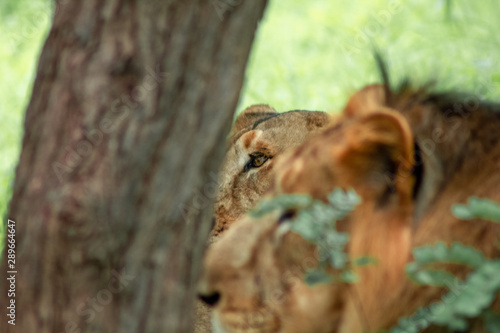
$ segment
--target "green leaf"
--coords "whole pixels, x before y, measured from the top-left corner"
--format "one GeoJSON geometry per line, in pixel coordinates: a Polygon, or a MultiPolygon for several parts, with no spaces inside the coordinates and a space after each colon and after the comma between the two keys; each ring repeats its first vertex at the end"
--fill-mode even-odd
{"type": "Polygon", "coordinates": [[[424,246],[414,249],[413,254],[416,262],[421,265],[444,262],[448,263],[463,264],[474,268],[480,266],[484,261],[484,257],[481,252],[470,246],[467,246],[457,242],[453,243],[449,248],[443,242],[439,242],[434,245],[430,245],[424,246]]]}
{"type": "Polygon", "coordinates": [[[286,209],[295,208],[305,207],[311,204],[312,200],[311,196],[302,194],[286,194],[270,199],[265,199],[260,202],[255,208],[250,211],[250,215],[255,218],[259,218],[277,209],[286,210],[286,209]]]}
{"type": "Polygon", "coordinates": [[[399,318],[398,325],[390,330],[391,333],[419,333],[430,325],[430,322],[428,318],[430,310],[428,308],[424,308],[417,311],[412,317],[404,318],[399,318]]]}
{"type": "Polygon", "coordinates": [[[458,218],[460,219],[467,220],[475,218],[475,217],[471,211],[468,206],[460,204],[456,204],[452,206],[451,210],[453,215],[458,218]]]}
{"type": "Polygon", "coordinates": [[[480,266],[480,265],[484,263],[485,259],[482,253],[474,248],[470,246],[466,246],[460,243],[454,242],[451,246],[448,257],[449,262],[457,263],[469,266],[469,267],[476,268],[480,266]]]}
{"type": "Polygon", "coordinates": [[[336,250],[338,251],[330,251],[330,260],[329,262],[332,267],[340,269],[346,268],[345,267],[348,261],[348,256],[340,250],[341,251],[336,250]]]}
{"type": "Polygon", "coordinates": [[[353,263],[354,266],[359,266],[376,265],[377,263],[377,259],[373,257],[370,257],[366,256],[364,257],[360,257],[354,260],[353,263]]]}
{"type": "Polygon", "coordinates": [[[418,264],[423,265],[431,263],[443,261],[447,255],[447,249],[446,244],[442,243],[443,242],[439,242],[434,245],[428,245],[417,248],[413,250],[413,255],[415,260],[418,264]]]}
{"type": "Polygon", "coordinates": [[[341,189],[336,189],[328,195],[328,200],[332,206],[346,214],[351,211],[357,205],[361,202],[361,198],[358,196],[354,190],[349,190],[346,192],[341,189]]]}
{"type": "Polygon", "coordinates": [[[307,240],[312,242],[316,241],[321,234],[322,234],[323,228],[320,224],[309,220],[305,217],[301,211],[297,217],[296,217],[291,225],[291,230],[297,233],[307,240]]]}
{"type": "Polygon", "coordinates": [[[359,277],[354,272],[350,271],[345,271],[341,273],[341,281],[348,283],[355,283],[359,281],[359,277]]]}
{"type": "Polygon", "coordinates": [[[424,285],[437,286],[447,286],[452,285],[455,279],[454,275],[443,271],[421,270],[423,271],[418,271],[410,275],[410,278],[416,282],[424,285]]]}
{"type": "Polygon", "coordinates": [[[429,246],[423,246],[414,250],[414,254],[415,262],[408,264],[406,268],[407,273],[411,279],[421,284],[436,286],[443,286],[448,287],[455,284],[456,280],[452,274],[439,270],[425,268],[428,264],[442,263],[450,263],[466,265],[473,268],[479,268],[485,261],[483,255],[479,251],[472,247],[463,245],[459,243],[453,243],[449,248],[443,243],[436,243],[435,245],[429,246]]]}
{"type": "Polygon", "coordinates": [[[313,286],[322,283],[331,283],[333,280],[333,276],[327,273],[323,270],[315,269],[317,270],[308,270],[305,274],[305,281],[308,285],[313,286]]]}
{"type": "Polygon", "coordinates": [[[491,200],[482,198],[474,197],[469,197],[467,205],[456,204],[452,206],[452,212],[456,217],[467,220],[477,218],[487,220],[494,222],[500,223],[500,205],[491,200]]]}
{"type": "Polygon", "coordinates": [[[336,249],[342,248],[348,243],[349,239],[349,235],[346,233],[340,233],[338,232],[334,229],[328,231],[324,236],[325,243],[328,247],[336,249]]]}

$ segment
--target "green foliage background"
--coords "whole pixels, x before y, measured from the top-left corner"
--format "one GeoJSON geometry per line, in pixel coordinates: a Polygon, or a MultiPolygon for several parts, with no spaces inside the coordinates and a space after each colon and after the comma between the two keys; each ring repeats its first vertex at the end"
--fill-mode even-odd
{"type": "Polygon", "coordinates": [[[397,79],[407,75],[417,82],[432,79],[438,80],[442,87],[457,87],[474,92],[481,86],[487,86],[480,93],[485,97],[490,98],[500,95],[500,65],[499,61],[500,43],[500,21],[498,17],[498,3],[493,0],[470,1],[456,0],[339,1],[306,1],[300,0],[278,1],[271,0],[254,47],[247,73],[247,80],[239,110],[253,103],[267,102],[281,111],[299,108],[337,111],[341,108],[350,94],[364,85],[379,81],[373,62],[373,50],[376,45],[388,61],[392,75],[397,79]]]}
{"type": "Polygon", "coordinates": [[[0,4],[0,71],[1,75],[0,84],[0,216],[2,216],[2,223],[0,223],[0,235],[3,233],[6,221],[6,212],[12,189],[14,174],[20,151],[22,137],[24,112],[29,101],[32,86],[34,79],[36,66],[42,44],[47,34],[53,11],[52,2],[47,0],[2,0],[0,4]]]}
{"type": "MultiPolygon", "coordinates": [[[[437,79],[443,87],[455,86],[491,98],[500,95],[500,21],[498,17],[498,3],[494,0],[469,1],[465,0],[400,0],[392,1],[290,0],[284,1],[270,0],[265,16],[260,25],[252,53],[238,110],[255,103],[268,103],[280,111],[299,109],[336,111],[340,109],[349,95],[364,85],[378,81],[372,55],[375,44],[388,61],[391,72],[396,77],[409,76],[417,81],[437,79]]],[[[39,53],[48,30],[54,5],[51,0],[1,0],[0,5],[0,146],[0,214],[4,221],[21,144],[23,115],[29,99],[39,53]]]]}

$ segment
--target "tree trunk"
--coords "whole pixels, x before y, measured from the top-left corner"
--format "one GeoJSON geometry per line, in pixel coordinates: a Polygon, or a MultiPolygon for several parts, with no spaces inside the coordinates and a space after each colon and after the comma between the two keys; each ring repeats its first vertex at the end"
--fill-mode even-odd
{"type": "Polygon", "coordinates": [[[212,202],[216,193],[216,173],[224,151],[224,144],[243,81],[245,68],[257,23],[266,5],[266,0],[212,0],[208,1],[162,0],[96,0],[74,1],[63,0],[56,4],[53,26],[41,54],[32,98],[26,113],[24,140],[8,217],[16,223],[9,230],[15,233],[15,263],[7,261],[7,250],[2,263],[2,271],[11,280],[1,279],[0,307],[9,314],[8,306],[15,300],[15,327],[7,322],[13,320],[4,314],[0,324],[0,332],[74,333],[79,332],[192,332],[195,289],[206,239],[211,227],[212,202]],[[7,295],[15,280],[15,297],[7,295]]]}

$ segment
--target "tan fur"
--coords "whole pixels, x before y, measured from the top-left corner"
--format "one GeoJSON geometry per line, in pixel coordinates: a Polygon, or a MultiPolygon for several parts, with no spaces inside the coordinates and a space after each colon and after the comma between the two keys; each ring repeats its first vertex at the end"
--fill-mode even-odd
{"type": "MultiPolygon", "coordinates": [[[[354,188],[363,200],[351,215],[339,224],[339,229],[348,231],[351,236],[348,252],[352,258],[369,255],[378,258],[378,265],[357,268],[361,282],[352,285],[334,284],[309,287],[302,282],[305,269],[314,267],[317,261],[314,246],[288,230],[288,221],[280,222],[280,211],[257,220],[245,216],[210,249],[205,262],[205,273],[200,286],[202,294],[220,293],[220,299],[215,308],[216,324],[225,332],[358,332],[388,329],[397,323],[398,317],[411,315],[416,309],[439,299],[444,291],[440,288],[422,287],[410,281],[404,274],[405,265],[412,260],[412,248],[441,241],[449,243],[457,241],[477,247],[489,257],[499,257],[498,242],[500,226],[482,220],[466,221],[458,220],[449,212],[453,203],[465,203],[469,196],[474,195],[500,201],[500,114],[492,112],[497,106],[461,103],[458,98],[402,88],[387,99],[382,86],[372,85],[355,94],[346,106],[343,117],[337,123],[294,150],[283,155],[276,164],[275,181],[269,196],[285,193],[306,193],[323,200],[335,187],[354,188]],[[421,183],[417,185],[416,165],[414,140],[422,151],[423,173],[421,183]]],[[[455,267],[453,272],[463,277],[465,270],[455,267]]]]}
{"type": "Polygon", "coordinates": [[[291,111],[279,114],[273,109],[266,105],[254,105],[243,111],[236,121],[228,141],[228,146],[219,177],[219,193],[215,205],[215,213],[216,223],[213,233],[214,238],[218,235],[237,219],[253,207],[269,187],[273,178],[273,173],[275,158],[287,150],[295,148],[327,124],[328,116],[323,112],[299,111],[291,111]],[[255,153],[261,153],[269,158],[261,167],[244,171],[245,164],[249,162],[249,156],[255,153]]]}

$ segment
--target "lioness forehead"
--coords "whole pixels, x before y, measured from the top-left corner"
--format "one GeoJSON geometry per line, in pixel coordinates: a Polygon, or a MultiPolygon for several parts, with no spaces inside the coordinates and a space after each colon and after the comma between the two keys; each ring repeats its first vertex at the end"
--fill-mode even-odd
{"type": "MultiPolygon", "coordinates": [[[[252,130],[256,130],[257,129],[266,132],[274,130],[279,131],[284,135],[288,134],[282,130],[290,131],[290,130],[303,131],[305,130],[310,131],[316,128],[324,126],[328,120],[328,116],[326,113],[318,111],[293,110],[287,112],[272,114],[256,121],[252,124],[233,136],[229,142],[228,149],[244,134],[252,130]]],[[[277,133],[273,133],[274,136],[277,133]]]]}
{"type": "Polygon", "coordinates": [[[327,116],[324,112],[312,111],[297,110],[294,110],[283,113],[281,113],[264,118],[257,121],[253,124],[252,129],[265,129],[272,128],[277,126],[281,126],[282,123],[289,127],[296,127],[299,123],[301,127],[304,123],[311,128],[322,126],[327,118],[327,116]]]}

